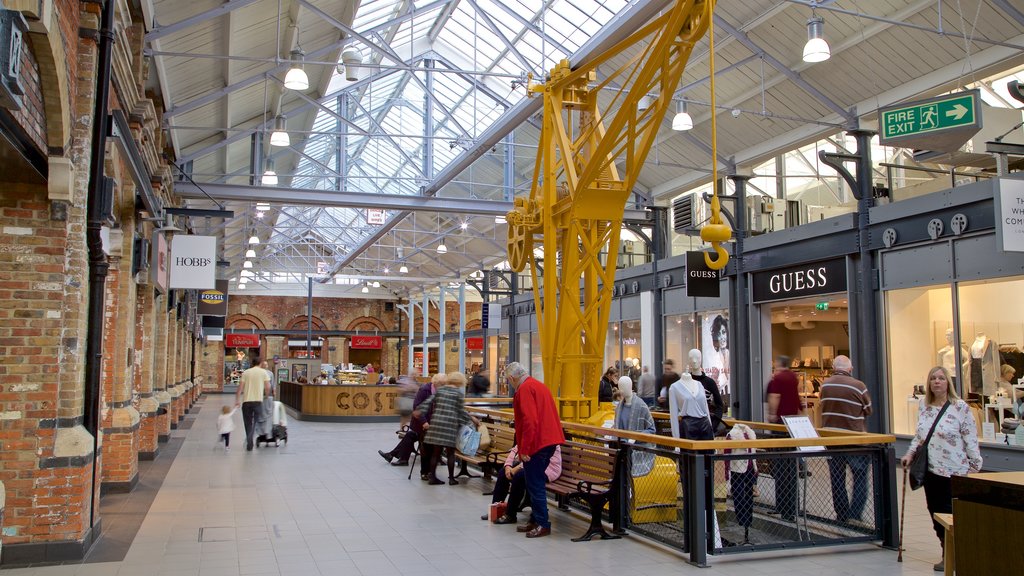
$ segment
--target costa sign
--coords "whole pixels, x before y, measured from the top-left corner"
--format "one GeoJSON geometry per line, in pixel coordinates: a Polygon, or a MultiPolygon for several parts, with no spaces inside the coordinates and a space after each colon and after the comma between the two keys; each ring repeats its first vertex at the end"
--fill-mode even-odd
{"type": "Polygon", "coordinates": [[[356,336],[351,336],[350,345],[350,349],[382,349],[382,336],[366,336],[358,335],[356,336]]]}
{"type": "Polygon", "coordinates": [[[755,273],[753,277],[753,298],[756,303],[847,291],[847,283],[845,258],[832,260],[768,271],[755,273]]]}
{"type": "Polygon", "coordinates": [[[260,338],[258,334],[227,334],[225,337],[225,346],[229,348],[258,348],[260,345],[260,338]]]}

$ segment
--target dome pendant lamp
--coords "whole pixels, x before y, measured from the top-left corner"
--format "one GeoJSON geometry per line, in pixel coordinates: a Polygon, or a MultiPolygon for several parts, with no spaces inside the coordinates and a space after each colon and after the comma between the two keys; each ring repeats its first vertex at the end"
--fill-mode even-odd
{"type": "Polygon", "coordinates": [[[282,115],[276,115],[274,123],[274,128],[270,138],[270,145],[278,147],[286,147],[290,145],[290,140],[286,126],[286,118],[282,115]]]}
{"type": "Polygon", "coordinates": [[[291,51],[292,66],[288,71],[284,80],[284,87],[288,89],[299,91],[303,91],[309,89],[309,82],[308,77],[304,70],[304,52],[298,48],[291,51]]]}
{"type": "Polygon", "coordinates": [[[677,131],[687,131],[693,129],[693,120],[687,110],[686,101],[682,101],[678,103],[677,112],[672,121],[672,130],[677,131]]]}
{"type": "Polygon", "coordinates": [[[823,37],[823,18],[817,16],[813,16],[807,21],[808,39],[803,50],[803,61],[810,63],[815,63],[825,61],[830,58],[830,47],[823,37]]]}

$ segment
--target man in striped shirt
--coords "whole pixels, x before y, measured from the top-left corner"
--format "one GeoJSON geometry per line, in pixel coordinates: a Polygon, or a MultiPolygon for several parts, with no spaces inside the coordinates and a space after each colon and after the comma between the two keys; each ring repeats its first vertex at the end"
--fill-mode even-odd
{"type": "MultiPolygon", "coordinates": [[[[871,397],[864,383],[852,377],[852,362],[847,356],[839,355],[833,361],[833,375],[825,380],[820,389],[820,404],[822,427],[865,432],[865,418],[872,413],[871,397]]],[[[868,457],[838,454],[831,457],[829,464],[834,507],[838,522],[845,522],[849,519],[860,520],[870,489],[868,482],[868,457]],[[852,498],[848,497],[846,470],[849,466],[852,477],[852,498]]]]}

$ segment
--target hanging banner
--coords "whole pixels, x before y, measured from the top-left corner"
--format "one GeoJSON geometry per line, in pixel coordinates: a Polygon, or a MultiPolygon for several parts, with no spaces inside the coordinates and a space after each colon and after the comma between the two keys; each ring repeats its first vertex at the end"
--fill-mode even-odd
{"type": "Polygon", "coordinates": [[[367,336],[358,335],[350,337],[350,349],[382,349],[382,336],[367,336]]]}
{"type": "Polygon", "coordinates": [[[155,289],[161,294],[165,294],[167,291],[168,279],[169,275],[168,270],[168,245],[166,235],[161,232],[155,232],[151,244],[150,271],[150,278],[155,289]]]}
{"type": "Polygon", "coordinates": [[[199,293],[198,314],[210,316],[227,316],[227,310],[228,280],[224,279],[218,279],[214,289],[204,290],[199,293]]]}
{"type": "Polygon", "coordinates": [[[260,338],[258,334],[227,334],[225,337],[225,346],[229,348],[256,348],[260,347],[260,338]]]}
{"type": "Polygon", "coordinates": [[[170,265],[170,289],[216,289],[216,237],[210,236],[177,235],[172,239],[170,265]]]}
{"type": "Polygon", "coordinates": [[[1003,252],[1024,252],[1024,180],[1001,178],[997,182],[998,189],[996,207],[996,221],[997,245],[1003,252]]]}
{"type": "Polygon", "coordinates": [[[704,252],[692,252],[687,252],[686,265],[686,293],[688,297],[712,297],[716,298],[720,296],[720,271],[712,269],[705,263],[704,252]]]}

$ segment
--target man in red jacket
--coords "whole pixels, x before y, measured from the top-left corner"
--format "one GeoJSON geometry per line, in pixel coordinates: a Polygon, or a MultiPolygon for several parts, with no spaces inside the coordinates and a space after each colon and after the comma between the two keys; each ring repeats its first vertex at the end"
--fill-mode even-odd
{"type": "Polygon", "coordinates": [[[527,492],[531,502],[531,516],[527,524],[517,527],[517,532],[524,532],[529,539],[550,535],[550,526],[545,490],[546,478],[545,471],[557,446],[565,441],[557,408],[551,393],[544,384],[528,375],[526,369],[516,361],[508,365],[505,372],[510,389],[515,389],[513,400],[515,433],[519,456],[524,464],[524,474],[527,492]]]}

